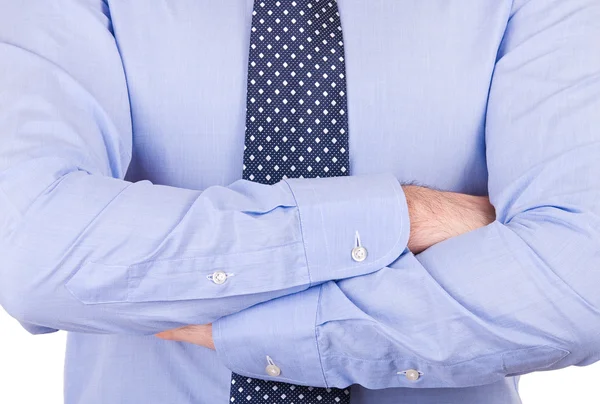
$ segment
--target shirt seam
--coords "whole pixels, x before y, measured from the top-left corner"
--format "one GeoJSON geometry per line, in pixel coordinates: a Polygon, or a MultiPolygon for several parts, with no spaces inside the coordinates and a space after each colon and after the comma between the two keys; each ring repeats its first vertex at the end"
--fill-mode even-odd
{"type": "Polygon", "coordinates": [[[323,290],[322,285],[319,289],[319,293],[315,313],[315,322],[314,326],[315,340],[316,349],[320,367],[324,383],[326,388],[330,388],[326,378],[324,366],[320,350],[318,338],[318,312],[321,302],[323,290]]]}
{"type": "MultiPolygon", "coordinates": [[[[421,359],[417,359],[416,362],[425,364],[429,366],[441,368],[449,368],[460,365],[480,359],[496,357],[502,357],[509,353],[532,350],[546,347],[552,349],[563,352],[564,355],[547,366],[536,368],[537,369],[544,369],[553,365],[571,353],[570,351],[558,347],[547,345],[539,345],[530,347],[511,350],[506,350],[501,352],[479,356],[469,359],[462,360],[454,363],[444,364],[433,362],[421,359]]],[[[327,357],[349,359],[355,361],[379,363],[379,362],[386,363],[396,360],[414,360],[413,358],[405,357],[398,357],[386,359],[375,359],[357,358],[349,355],[339,354],[331,354],[327,357]]],[[[502,365],[503,371],[507,371],[503,363],[502,365]]]]}
{"type": "MultiPolygon", "coordinates": [[[[226,363],[231,370],[233,367],[232,363],[227,352],[228,350],[226,347],[226,343],[224,338],[223,337],[221,322],[222,321],[216,321],[218,338],[215,339],[215,342],[217,339],[220,343],[221,350],[215,349],[218,355],[220,353],[224,358],[226,363]]],[[[215,344],[215,345],[217,349],[217,345],[215,344]]]]}
{"type": "MultiPolygon", "coordinates": [[[[308,275],[309,287],[313,286],[313,283],[311,273],[311,269],[308,256],[306,242],[304,225],[303,218],[299,204],[295,194],[292,188],[288,182],[284,181],[288,188],[294,200],[296,208],[298,215],[299,224],[300,228],[300,233],[302,240],[303,247],[306,264],[307,271],[308,275]]],[[[311,185],[311,189],[314,193],[314,187],[313,189],[311,185]]]]}
{"type": "MultiPolygon", "coordinates": [[[[248,254],[254,254],[258,251],[245,251],[241,252],[237,252],[225,254],[211,255],[201,255],[192,257],[180,258],[174,258],[154,259],[146,260],[130,264],[111,264],[90,260],[85,263],[103,266],[126,268],[133,268],[153,263],[159,263],[164,262],[169,263],[190,261],[207,258],[229,257],[236,256],[240,256],[248,254]]],[[[302,243],[302,241],[296,241],[279,245],[262,248],[257,252],[270,251],[280,249],[302,243]]],[[[198,271],[186,271],[184,272],[177,272],[180,273],[192,273],[198,271]]],[[[207,272],[213,272],[212,270],[207,272]]]]}

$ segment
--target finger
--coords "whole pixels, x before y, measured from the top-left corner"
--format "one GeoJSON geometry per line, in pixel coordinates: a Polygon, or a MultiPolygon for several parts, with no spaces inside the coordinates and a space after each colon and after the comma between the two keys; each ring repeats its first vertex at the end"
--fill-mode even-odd
{"type": "Polygon", "coordinates": [[[178,340],[178,332],[173,330],[169,330],[165,331],[155,334],[156,337],[166,340],[178,340]]]}

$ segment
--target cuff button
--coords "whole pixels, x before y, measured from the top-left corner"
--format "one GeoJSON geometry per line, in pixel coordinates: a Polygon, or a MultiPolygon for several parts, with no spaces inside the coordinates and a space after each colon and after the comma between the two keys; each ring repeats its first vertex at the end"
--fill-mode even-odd
{"type": "Polygon", "coordinates": [[[265,370],[268,375],[274,377],[278,377],[281,373],[281,371],[279,367],[275,365],[268,365],[265,370]]]}
{"type": "Polygon", "coordinates": [[[281,373],[281,372],[280,368],[276,365],[275,364],[270,356],[266,356],[267,361],[268,365],[265,369],[266,372],[269,376],[274,377],[278,377],[281,373]]]}
{"type": "Polygon", "coordinates": [[[367,257],[367,252],[366,248],[365,248],[361,246],[357,247],[352,248],[352,259],[357,262],[361,262],[365,260],[367,257]]]}
{"type": "Polygon", "coordinates": [[[411,369],[405,372],[405,378],[411,381],[415,381],[419,379],[420,375],[418,371],[413,369],[411,369]]]}
{"type": "Polygon", "coordinates": [[[225,283],[227,279],[228,275],[223,271],[217,271],[212,274],[212,278],[211,278],[214,283],[219,285],[225,283]]]}

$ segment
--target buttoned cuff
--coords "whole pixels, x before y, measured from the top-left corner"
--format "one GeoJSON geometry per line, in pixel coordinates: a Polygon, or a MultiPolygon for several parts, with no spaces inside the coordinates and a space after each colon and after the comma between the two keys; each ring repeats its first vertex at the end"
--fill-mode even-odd
{"type": "MultiPolygon", "coordinates": [[[[179,230],[168,235],[174,239],[160,255],[133,262],[110,261],[104,257],[83,263],[65,285],[72,295],[84,304],[131,303],[227,298],[244,295],[245,304],[232,304],[234,311],[283,295],[297,292],[330,280],[344,279],[375,272],[398,257],[405,248],[409,232],[407,207],[401,186],[392,174],[314,179],[293,179],[271,186],[242,181],[227,188],[217,186],[203,192],[205,196],[196,202],[197,206],[178,224],[179,230]],[[202,231],[194,231],[198,223],[202,223],[202,231]],[[184,253],[177,245],[190,249],[184,253]]],[[[120,198],[132,198],[126,206],[136,206],[144,190],[120,198]]],[[[177,193],[186,191],[175,189],[177,193]]]]}
{"type": "Polygon", "coordinates": [[[376,174],[360,176],[340,177],[322,179],[285,179],[294,197],[298,208],[304,246],[311,285],[315,285],[330,280],[337,280],[367,274],[376,271],[392,262],[403,253],[407,245],[409,236],[409,221],[406,201],[401,185],[392,174],[376,174]]]}
{"type": "Polygon", "coordinates": [[[266,380],[270,380],[300,385],[307,385],[317,387],[326,387],[315,334],[315,321],[321,287],[315,287],[303,292],[277,299],[220,319],[213,324],[213,337],[217,353],[222,362],[232,371],[241,375],[266,380]],[[280,372],[279,376],[271,376],[266,369],[269,364],[267,355],[280,372]]]}
{"type": "MultiPolygon", "coordinates": [[[[406,249],[409,233],[408,209],[402,188],[394,176],[386,174],[306,180],[286,179],[295,198],[299,214],[308,270],[312,285],[334,280],[363,275],[377,271],[395,261],[406,249]],[[363,249],[361,253],[356,253],[357,248],[363,249]]],[[[234,372],[249,377],[317,387],[327,387],[317,343],[316,319],[321,287],[316,286],[305,291],[266,302],[232,315],[221,318],[213,324],[213,335],[218,355],[226,366],[234,372]],[[268,356],[281,372],[277,377],[269,374],[265,368],[269,365],[268,356]]]]}

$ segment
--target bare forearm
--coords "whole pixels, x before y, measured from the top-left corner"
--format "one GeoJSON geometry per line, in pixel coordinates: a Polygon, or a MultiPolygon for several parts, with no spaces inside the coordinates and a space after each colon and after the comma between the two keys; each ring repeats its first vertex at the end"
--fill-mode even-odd
{"type": "Polygon", "coordinates": [[[495,211],[487,197],[475,196],[453,192],[439,191],[424,187],[412,185],[403,185],[407,201],[411,226],[408,247],[415,254],[421,252],[434,244],[484,226],[495,220],[495,211]]]}

